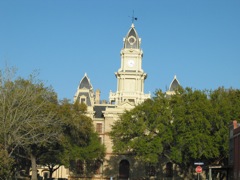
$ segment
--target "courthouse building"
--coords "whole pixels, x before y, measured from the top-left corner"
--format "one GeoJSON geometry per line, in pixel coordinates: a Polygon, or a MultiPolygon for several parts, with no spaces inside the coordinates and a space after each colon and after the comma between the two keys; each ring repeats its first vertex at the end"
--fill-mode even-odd
{"type": "MultiPolygon", "coordinates": [[[[141,41],[135,28],[134,24],[132,24],[127,34],[123,40],[123,47],[120,53],[121,64],[119,69],[115,74],[117,82],[117,88],[116,92],[110,92],[108,102],[100,100],[100,90],[94,90],[89,78],[86,73],[81,80],[74,97],[74,101],[78,101],[87,105],[88,109],[88,116],[92,118],[95,128],[99,135],[99,139],[106,147],[106,155],[105,160],[99,168],[95,175],[90,178],[94,179],[101,179],[108,178],[119,179],[137,179],[141,177],[145,177],[147,172],[144,164],[139,164],[139,162],[135,162],[132,157],[125,155],[114,154],[112,150],[112,143],[108,133],[111,131],[111,126],[125,110],[130,110],[152,96],[144,93],[144,83],[148,75],[144,71],[142,66],[143,54],[141,47],[141,41]]],[[[175,76],[167,92],[166,93],[170,95],[173,94],[174,90],[180,84],[175,76]]],[[[163,175],[171,176],[172,164],[167,162],[163,166],[163,175]]]]}

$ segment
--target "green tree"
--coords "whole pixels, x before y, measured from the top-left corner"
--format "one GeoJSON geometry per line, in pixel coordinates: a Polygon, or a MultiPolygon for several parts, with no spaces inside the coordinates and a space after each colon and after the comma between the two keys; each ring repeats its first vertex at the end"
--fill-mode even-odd
{"type": "Polygon", "coordinates": [[[173,117],[172,129],[174,140],[170,149],[171,153],[171,157],[172,161],[178,164],[185,169],[193,166],[193,162],[199,160],[204,161],[202,160],[214,158],[219,156],[218,148],[214,142],[214,137],[212,136],[211,115],[213,112],[212,106],[208,98],[207,92],[198,90],[193,91],[190,87],[185,89],[183,89],[174,95],[169,98],[170,102],[170,107],[172,111],[172,119],[173,117]]]}
{"type": "Polygon", "coordinates": [[[194,90],[190,88],[179,88],[173,96],[167,96],[159,90],[152,99],[147,100],[130,111],[125,112],[114,124],[110,134],[114,144],[113,148],[116,153],[132,153],[138,159],[148,162],[155,163],[159,161],[163,156],[167,157],[169,161],[176,164],[187,174],[192,167],[195,161],[202,161],[207,165],[216,164],[225,165],[228,154],[228,147],[229,137],[228,128],[229,124],[232,120],[240,118],[240,90],[220,88],[214,91],[202,90],[194,90]]]}
{"type": "Polygon", "coordinates": [[[70,160],[79,160],[83,161],[94,160],[103,160],[105,153],[105,146],[99,141],[98,134],[95,132],[93,124],[92,119],[86,115],[87,109],[86,105],[78,102],[78,101],[73,104],[67,103],[66,101],[62,103],[62,114],[64,115],[63,130],[63,139],[64,153],[62,157],[62,161],[66,166],[70,166],[70,160]]]}
{"type": "Polygon", "coordinates": [[[37,80],[34,76],[30,76],[28,79],[18,78],[15,77],[15,73],[12,69],[6,68],[5,71],[0,71],[0,133],[0,139],[4,149],[11,158],[18,148],[22,148],[28,155],[31,160],[32,168],[32,179],[37,180],[36,158],[37,147],[49,144],[55,141],[58,137],[60,128],[59,127],[59,119],[56,118],[56,112],[52,111],[52,105],[57,103],[57,97],[55,92],[50,87],[45,87],[43,83],[37,80]]]}
{"type": "Polygon", "coordinates": [[[39,155],[37,163],[40,165],[46,166],[48,168],[49,174],[49,178],[51,179],[54,172],[59,169],[61,165],[63,165],[63,163],[61,161],[62,153],[63,155],[64,151],[63,146],[62,146],[60,141],[56,141],[56,142],[40,149],[41,153],[41,155],[39,155]]]}
{"type": "Polygon", "coordinates": [[[114,145],[113,150],[118,153],[127,153],[134,154],[137,159],[142,160],[146,162],[153,163],[157,163],[159,159],[159,156],[163,155],[168,156],[168,148],[173,139],[171,129],[171,111],[168,107],[169,105],[168,100],[160,90],[153,99],[149,99],[132,110],[126,112],[121,116],[119,120],[115,122],[110,133],[114,145]]]}
{"type": "Polygon", "coordinates": [[[210,120],[211,118],[212,135],[214,138],[214,143],[218,145],[219,153],[219,157],[214,159],[213,158],[213,163],[216,164],[226,164],[226,158],[227,160],[229,149],[228,151],[229,143],[229,124],[234,120],[239,120],[240,118],[240,90],[229,88],[231,89],[226,89],[222,87],[210,92],[210,101],[212,105],[213,109],[213,114],[212,112],[210,120]]]}
{"type": "Polygon", "coordinates": [[[13,158],[8,156],[8,152],[3,148],[1,148],[0,151],[0,178],[1,180],[10,179],[13,175],[13,169],[12,169],[14,164],[14,160],[13,158]]]}
{"type": "Polygon", "coordinates": [[[50,174],[50,179],[54,171],[58,169],[60,165],[64,165],[68,167],[70,166],[70,161],[73,160],[89,161],[96,160],[102,160],[104,157],[105,149],[104,145],[99,142],[98,136],[95,132],[93,126],[92,119],[86,116],[87,106],[84,104],[79,104],[79,102],[75,102],[74,104],[70,103],[68,99],[64,99],[61,104],[58,108],[58,115],[61,120],[61,124],[62,132],[60,136],[59,141],[54,144],[46,149],[46,150],[40,158],[39,163],[48,167],[50,174]]]}

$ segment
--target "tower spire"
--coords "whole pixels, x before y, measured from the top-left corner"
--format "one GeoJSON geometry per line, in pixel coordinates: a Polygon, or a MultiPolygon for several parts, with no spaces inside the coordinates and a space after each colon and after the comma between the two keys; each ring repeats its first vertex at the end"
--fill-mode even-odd
{"type": "Polygon", "coordinates": [[[138,20],[136,19],[138,18],[134,16],[134,11],[133,9],[132,20],[132,24],[134,24],[134,21],[138,20]]]}

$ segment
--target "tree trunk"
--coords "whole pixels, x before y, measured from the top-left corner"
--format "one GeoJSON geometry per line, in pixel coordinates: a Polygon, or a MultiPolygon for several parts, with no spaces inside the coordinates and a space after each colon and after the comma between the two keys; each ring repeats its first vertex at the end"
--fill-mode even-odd
{"type": "Polygon", "coordinates": [[[54,172],[53,168],[49,168],[49,178],[52,179],[53,172],[54,172]]]}
{"type": "Polygon", "coordinates": [[[31,180],[38,180],[37,175],[38,172],[37,171],[36,156],[31,153],[31,161],[32,171],[32,175],[31,180]]]}
{"type": "Polygon", "coordinates": [[[52,179],[53,173],[60,168],[61,165],[50,164],[52,165],[48,165],[49,174],[49,178],[52,179]],[[58,166],[55,168],[53,167],[58,166]]]}

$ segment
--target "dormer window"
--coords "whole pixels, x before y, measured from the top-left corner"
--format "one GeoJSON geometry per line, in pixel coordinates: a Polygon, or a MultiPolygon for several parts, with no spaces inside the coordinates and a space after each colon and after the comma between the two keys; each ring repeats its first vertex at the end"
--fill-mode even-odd
{"type": "Polygon", "coordinates": [[[82,103],[86,103],[86,99],[85,98],[81,98],[80,102],[82,103]]]}
{"type": "Polygon", "coordinates": [[[80,101],[78,102],[86,104],[86,96],[80,96],[80,101]]]}

